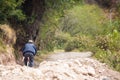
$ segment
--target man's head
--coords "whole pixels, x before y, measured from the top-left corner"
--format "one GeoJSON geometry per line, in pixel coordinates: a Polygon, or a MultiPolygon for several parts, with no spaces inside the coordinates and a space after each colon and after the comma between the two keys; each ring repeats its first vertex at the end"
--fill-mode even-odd
{"type": "Polygon", "coordinates": [[[33,43],[33,40],[28,40],[29,43],[33,43]]]}

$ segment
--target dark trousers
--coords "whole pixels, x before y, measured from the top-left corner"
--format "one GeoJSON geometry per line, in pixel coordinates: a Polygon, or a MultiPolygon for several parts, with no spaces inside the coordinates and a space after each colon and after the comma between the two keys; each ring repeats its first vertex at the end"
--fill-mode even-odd
{"type": "Polygon", "coordinates": [[[27,52],[24,54],[24,63],[26,66],[33,67],[34,64],[34,56],[33,53],[30,52],[27,52]],[[30,61],[28,62],[28,61],[30,61]],[[29,63],[29,64],[28,64],[29,63]]]}

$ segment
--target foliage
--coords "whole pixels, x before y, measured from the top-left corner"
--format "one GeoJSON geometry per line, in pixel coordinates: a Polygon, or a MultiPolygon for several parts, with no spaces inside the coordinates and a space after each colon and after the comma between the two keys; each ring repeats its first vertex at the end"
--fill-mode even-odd
{"type": "Polygon", "coordinates": [[[96,38],[96,46],[100,48],[100,49],[107,50],[111,50],[118,51],[120,49],[119,45],[120,45],[119,39],[120,39],[119,35],[120,36],[119,32],[116,30],[114,30],[111,34],[109,33],[108,35],[98,36],[96,38]]]}
{"type": "Polygon", "coordinates": [[[55,35],[55,41],[54,39],[55,47],[58,49],[64,49],[66,44],[70,39],[71,41],[71,37],[70,34],[61,32],[61,34],[58,30],[55,35]]]}
{"type": "Polygon", "coordinates": [[[73,5],[80,4],[84,4],[84,0],[61,0],[57,1],[49,0],[45,0],[46,8],[50,8],[55,9],[59,11],[59,10],[63,10],[71,8],[73,5]]]}
{"type": "Polygon", "coordinates": [[[53,50],[54,48],[55,47],[60,48],[65,46],[63,44],[66,42],[59,38],[58,40],[58,37],[54,36],[56,34],[56,30],[58,30],[59,25],[61,17],[65,16],[64,15],[64,11],[73,7],[73,5],[75,5],[79,3],[81,3],[82,5],[83,0],[61,0],[57,1],[51,0],[45,0],[46,11],[44,13],[43,17],[41,21],[40,27],[43,27],[41,28],[40,29],[40,34],[37,41],[39,42],[37,42],[39,47],[39,45],[42,46],[38,49],[42,50],[45,49],[49,50],[53,50]],[[59,43],[62,41],[64,43],[59,43]],[[54,39],[56,40],[53,40],[54,39]]]}
{"type": "MultiPolygon", "coordinates": [[[[46,10],[42,22],[42,28],[40,32],[40,38],[44,40],[43,41],[49,38],[48,35],[49,31],[51,31],[52,34],[49,34],[53,39],[49,39],[51,44],[49,45],[54,46],[56,47],[54,48],[64,48],[66,44],[70,43],[74,43],[74,41],[70,41],[71,37],[70,36],[79,35],[93,36],[93,37],[103,34],[101,35],[105,35],[111,32],[114,28],[114,26],[111,27],[109,21],[104,14],[104,12],[98,6],[94,5],[88,5],[84,4],[84,0],[58,0],[60,1],[45,0],[46,10]],[[56,35],[56,31],[58,33],[59,35],[56,35]],[[53,35],[54,33],[55,35],[55,36],[53,35]]],[[[99,44],[99,47],[104,46],[105,48],[105,45],[110,46],[109,44],[105,43],[103,45],[102,40],[99,41],[101,41],[101,45],[98,40],[97,43],[95,40],[97,47],[99,44]]],[[[101,3],[102,4],[109,2],[110,1],[105,1],[103,2],[99,0],[101,3]]],[[[92,44],[92,41],[95,39],[89,39],[89,40],[92,44]]],[[[104,37],[102,36],[98,36],[102,39],[104,37]]],[[[93,48],[89,47],[91,49],[93,52],[93,48]]],[[[99,38],[97,36],[97,38],[96,40],[99,38]]],[[[94,47],[95,48],[97,49],[98,48],[94,47]]],[[[106,36],[105,37],[107,40],[106,36]]],[[[73,46],[72,44],[70,45],[73,46]]],[[[88,44],[87,46],[89,46],[88,44]]],[[[83,49],[85,49],[84,47],[83,49]]],[[[45,42],[46,44],[46,41],[45,42]]]]}
{"type": "Polygon", "coordinates": [[[120,60],[119,56],[120,58],[120,53],[119,52],[107,50],[108,51],[102,50],[99,49],[94,56],[99,60],[104,63],[108,64],[110,66],[114,69],[118,71],[120,71],[120,65],[119,64],[120,60]]]}
{"type": "Polygon", "coordinates": [[[58,11],[55,11],[51,9],[45,12],[41,21],[42,23],[39,25],[43,28],[40,28],[40,31],[37,42],[39,44],[37,45],[41,47],[38,49],[43,50],[49,50],[49,51],[54,49],[54,41],[53,43],[54,39],[53,41],[54,37],[55,31],[57,27],[60,16],[59,15],[57,12],[58,11]]]}
{"type": "Polygon", "coordinates": [[[102,33],[105,27],[103,26],[107,23],[105,22],[109,22],[105,19],[105,16],[100,8],[94,5],[85,5],[81,6],[76,6],[73,8],[67,11],[66,10],[65,16],[62,20],[62,22],[60,26],[60,27],[63,32],[67,32],[71,34],[73,36],[76,34],[84,34],[88,35],[89,34],[93,36],[97,35],[102,33]]]}
{"type": "Polygon", "coordinates": [[[110,41],[108,40],[110,40],[108,36],[104,35],[103,36],[101,35],[102,36],[97,36],[96,39],[96,47],[97,47],[101,49],[105,50],[109,49],[109,45],[110,41]]]}
{"type": "Polygon", "coordinates": [[[14,0],[0,0],[0,22],[2,22],[6,21],[12,17],[15,17],[19,20],[24,20],[25,18],[25,16],[20,8],[22,4],[24,1],[25,0],[16,0],[18,1],[14,0]]]}
{"type": "Polygon", "coordinates": [[[92,50],[92,49],[95,45],[95,44],[91,37],[90,36],[86,36],[82,35],[80,36],[76,36],[71,38],[66,44],[65,51],[71,51],[76,49],[80,51],[88,51],[92,50]]]}
{"type": "Polygon", "coordinates": [[[96,38],[97,42],[96,43],[97,47],[99,47],[99,49],[97,49],[96,54],[94,56],[101,61],[106,63],[115,69],[119,71],[120,71],[120,67],[119,63],[120,59],[119,56],[120,58],[120,45],[119,47],[120,43],[119,41],[120,39],[120,33],[116,30],[112,30],[114,31],[110,34],[102,36],[98,36],[100,37],[96,38]]]}
{"type": "MultiPolygon", "coordinates": [[[[71,38],[67,38],[70,40],[66,40],[66,45],[65,49],[66,51],[70,51],[76,49],[76,48],[81,51],[84,51],[89,50],[95,52],[95,51],[93,50],[98,48],[94,45],[99,45],[99,47],[102,43],[102,47],[103,45],[102,40],[100,40],[101,42],[101,44],[100,45],[98,40],[98,42],[96,42],[95,37],[99,35],[104,34],[104,35],[110,32],[113,28],[108,25],[109,20],[105,18],[105,16],[101,9],[98,6],[94,5],[78,5],[80,6],[76,6],[65,12],[65,16],[61,19],[61,23],[59,27],[59,33],[57,30],[58,33],[62,35],[61,32],[70,34],[73,37],[71,38]]],[[[101,39],[104,37],[100,36],[101,38],[101,39]]]]}
{"type": "Polygon", "coordinates": [[[113,25],[115,30],[116,29],[119,33],[120,31],[120,25],[119,27],[120,23],[120,19],[118,17],[112,21],[112,27],[113,25]]]}
{"type": "Polygon", "coordinates": [[[110,45],[109,43],[110,47],[110,50],[119,51],[120,49],[120,45],[119,47],[120,43],[119,41],[120,39],[120,34],[117,30],[113,30],[113,33],[111,34],[109,34],[110,40],[110,45]]]}

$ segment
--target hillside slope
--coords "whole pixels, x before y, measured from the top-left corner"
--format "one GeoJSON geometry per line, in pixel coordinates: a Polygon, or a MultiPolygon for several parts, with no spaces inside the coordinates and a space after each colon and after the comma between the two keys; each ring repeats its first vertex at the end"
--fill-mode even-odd
{"type": "Polygon", "coordinates": [[[16,33],[15,32],[9,25],[5,24],[4,25],[0,25],[0,64],[9,64],[13,63],[11,64],[15,63],[14,49],[14,47],[13,47],[16,41],[16,33]]]}

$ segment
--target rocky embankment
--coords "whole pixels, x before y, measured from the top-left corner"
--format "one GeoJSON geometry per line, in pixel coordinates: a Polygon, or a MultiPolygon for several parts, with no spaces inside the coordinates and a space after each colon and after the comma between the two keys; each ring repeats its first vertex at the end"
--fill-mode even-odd
{"type": "MultiPolygon", "coordinates": [[[[120,80],[120,73],[117,72],[110,69],[109,69],[107,65],[89,57],[90,58],[82,57],[77,57],[72,59],[72,57],[68,59],[67,57],[70,55],[67,56],[63,56],[67,58],[60,59],[48,60],[47,60],[40,63],[39,67],[35,68],[31,68],[23,66],[18,65],[14,65],[8,66],[0,65],[0,80],[120,80]]],[[[70,56],[72,56],[71,54],[70,56]]]]}

